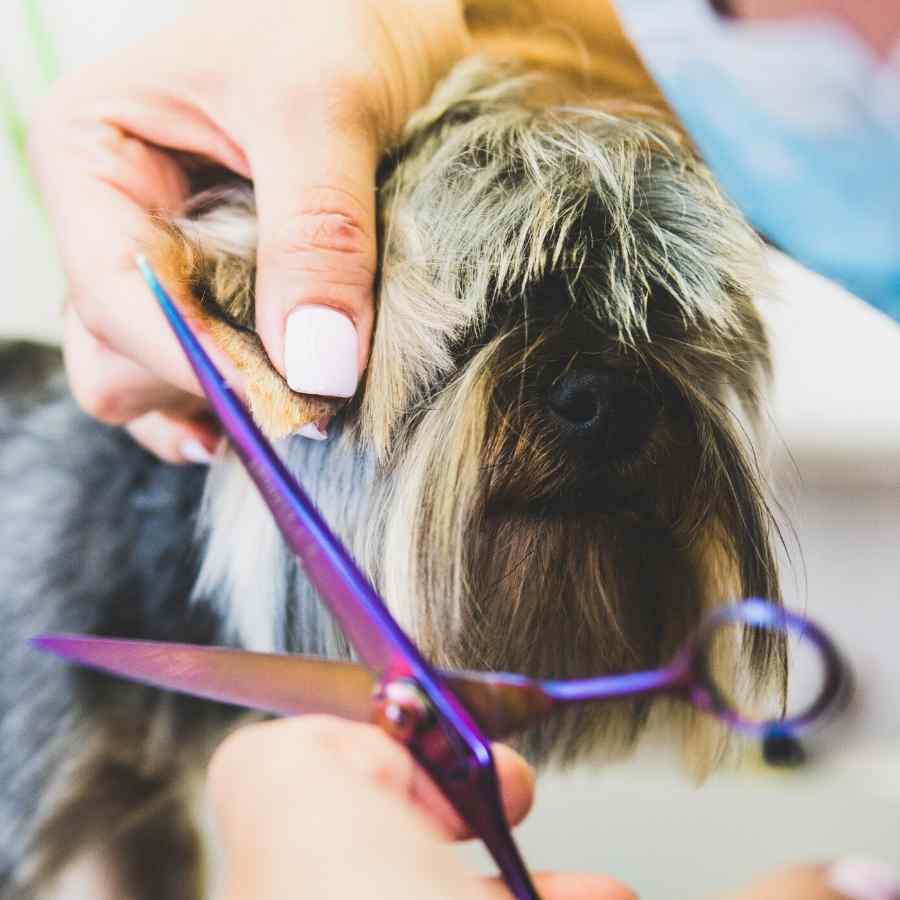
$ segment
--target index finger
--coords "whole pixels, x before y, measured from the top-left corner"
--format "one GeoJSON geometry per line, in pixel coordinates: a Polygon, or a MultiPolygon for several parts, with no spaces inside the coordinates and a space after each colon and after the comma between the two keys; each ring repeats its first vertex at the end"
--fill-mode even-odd
{"type": "MultiPolygon", "coordinates": [[[[203,396],[189,365],[135,268],[134,257],[153,240],[154,228],[150,213],[176,211],[188,194],[188,180],[173,156],[112,119],[108,120],[89,109],[55,118],[63,101],[57,100],[38,125],[31,149],[37,175],[57,237],[63,265],[69,281],[69,296],[82,322],[97,339],[182,390],[203,396]]],[[[190,322],[231,381],[238,376],[224,354],[217,353],[202,324],[194,318],[190,322]]],[[[178,300],[180,285],[168,285],[178,300]]]]}

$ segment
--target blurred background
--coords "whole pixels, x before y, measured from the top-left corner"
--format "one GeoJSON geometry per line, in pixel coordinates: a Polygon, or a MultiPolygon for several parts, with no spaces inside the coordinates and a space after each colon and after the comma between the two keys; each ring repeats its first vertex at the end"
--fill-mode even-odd
{"type": "MultiPolygon", "coordinates": [[[[790,548],[784,563],[787,602],[817,618],[837,636],[857,670],[858,690],[853,709],[819,738],[811,764],[795,771],[777,771],[753,764],[722,771],[699,789],[688,782],[665,747],[648,748],[626,763],[547,776],[540,784],[537,810],[519,835],[531,866],[604,870],[635,886],[644,898],[707,897],[784,861],[861,854],[880,857],[900,868],[900,384],[900,328],[832,284],[772,252],[778,291],[763,300],[775,348],[777,377],[770,408],[777,491],[790,548]]],[[[87,4],[56,0],[1,0],[0,7],[0,253],[5,287],[0,307],[0,335],[56,341],[64,286],[38,198],[23,163],[22,144],[25,127],[52,77],[86,63],[171,18],[184,8],[183,1],[96,0],[87,4]]]]}

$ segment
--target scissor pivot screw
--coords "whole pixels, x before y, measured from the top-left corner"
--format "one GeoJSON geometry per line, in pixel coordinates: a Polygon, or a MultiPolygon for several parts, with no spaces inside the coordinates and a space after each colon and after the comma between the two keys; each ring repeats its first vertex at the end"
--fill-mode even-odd
{"type": "Polygon", "coordinates": [[[377,686],[373,698],[373,721],[396,740],[408,744],[415,736],[431,719],[429,704],[415,683],[406,679],[396,679],[377,686]]]}

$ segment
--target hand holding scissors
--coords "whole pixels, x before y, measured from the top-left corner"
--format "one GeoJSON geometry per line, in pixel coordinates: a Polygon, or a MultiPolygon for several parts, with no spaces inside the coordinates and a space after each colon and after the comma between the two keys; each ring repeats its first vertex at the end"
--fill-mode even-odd
{"type": "Polygon", "coordinates": [[[844,679],[839,653],[823,631],[804,618],[758,599],[727,607],[713,614],[667,666],[657,670],[568,681],[537,680],[513,674],[446,672],[432,668],[391,616],[385,604],[339,542],[221,376],[146,263],[140,262],[143,273],[156,295],[224,429],[272,513],[284,537],[339,624],[362,664],[186,645],[58,635],[38,637],[35,644],[68,659],[158,686],[275,713],[328,712],[359,721],[375,721],[391,737],[404,744],[451,804],[467,827],[486,844],[511,892],[519,900],[535,900],[538,895],[512,837],[502,807],[490,741],[512,736],[534,725],[565,705],[663,693],[678,697],[719,718],[735,730],[750,736],[789,735],[808,726],[836,701],[844,679]],[[823,676],[820,692],[797,714],[774,721],[755,720],[739,712],[710,678],[706,664],[708,651],[722,630],[737,625],[791,632],[805,638],[821,657],[823,676]]]}
{"type": "MultiPolygon", "coordinates": [[[[218,747],[212,759],[207,781],[211,812],[225,870],[223,897],[229,900],[287,900],[291,898],[390,898],[398,900],[511,900],[503,881],[489,873],[473,872],[471,864],[452,850],[450,843],[473,837],[449,804],[404,748],[376,726],[349,722],[330,716],[305,716],[254,723],[238,729],[218,747]]],[[[536,888],[545,900],[635,900],[635,892],[610,876],[572,872],[543,872],[533,875],[536,888]]],[[[493,746],[505,814],[513,827],[528,816],[535,794],[535,775],[524,759],[500,743],[493,746]]]]}

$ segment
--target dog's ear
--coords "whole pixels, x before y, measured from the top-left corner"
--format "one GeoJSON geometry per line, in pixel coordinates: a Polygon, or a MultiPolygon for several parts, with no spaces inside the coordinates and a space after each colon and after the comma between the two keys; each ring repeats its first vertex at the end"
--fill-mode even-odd
{"type": "Polygon", "coordinates": [[[176,219],[158,219],[155,233],[145,250],[152,264],[189,318],[193,327],[210,335],[214,341],[230,358],[244,377],[244,387],[254,419],[270,438],[280,438],[294,433],[307,423],[328,421],[341,405],[341,401],[294,393],[273,366],[255,330],[254,296],[256,273],[257,222],[252,190],[248,183],[213,189],[196,195],[176,219]]]}

